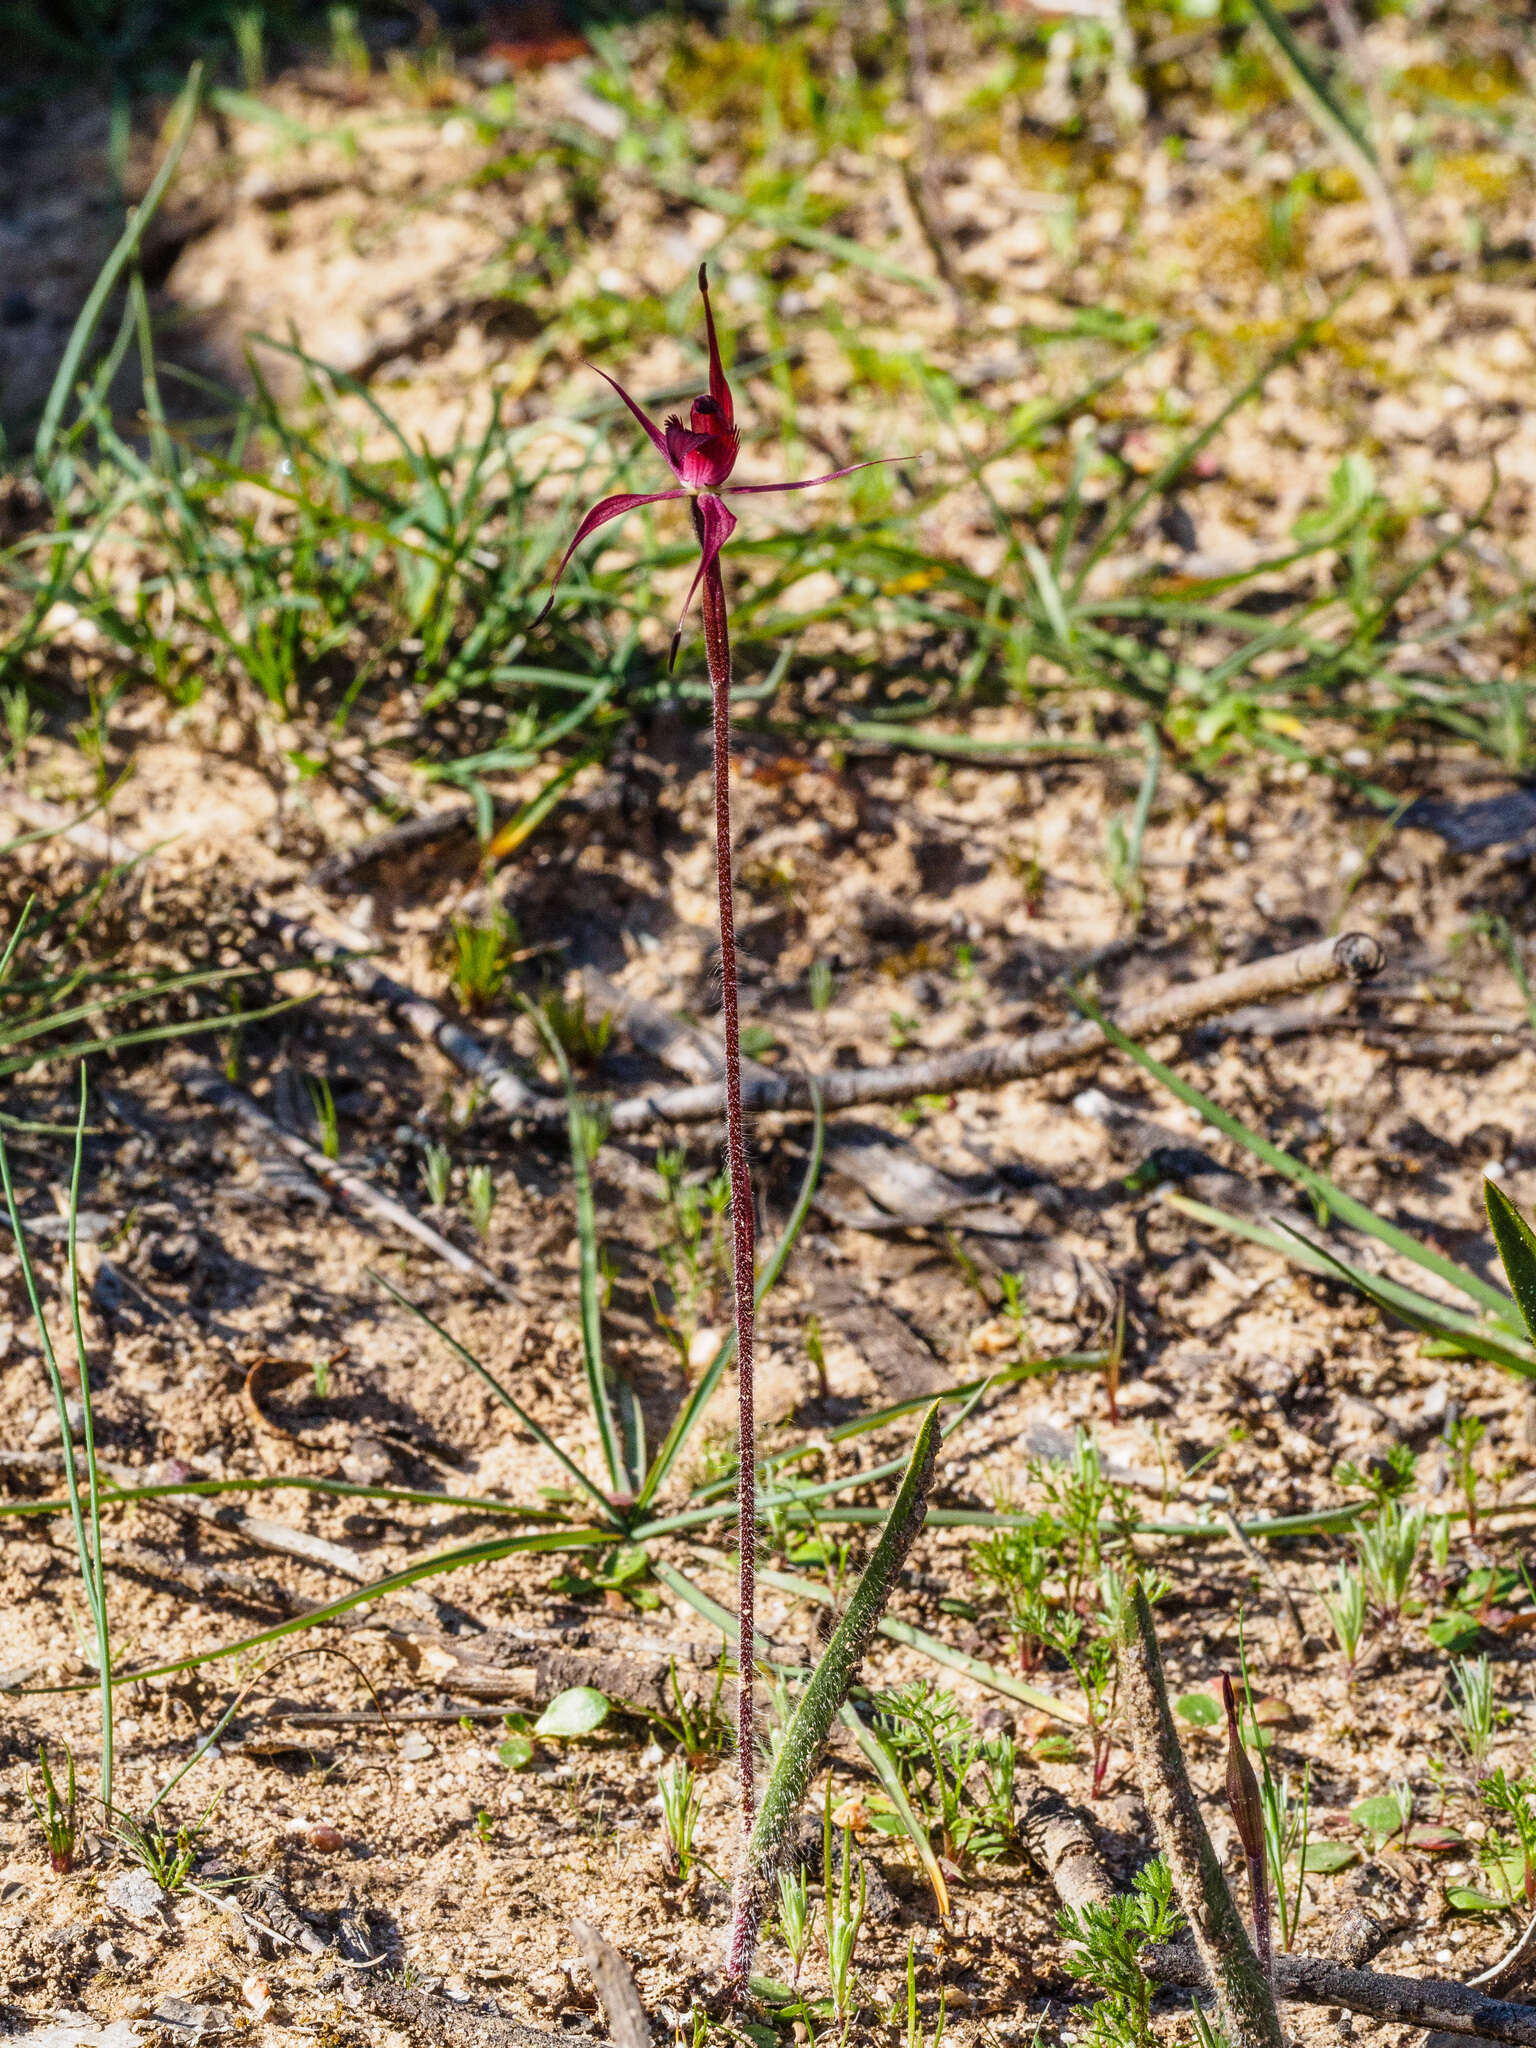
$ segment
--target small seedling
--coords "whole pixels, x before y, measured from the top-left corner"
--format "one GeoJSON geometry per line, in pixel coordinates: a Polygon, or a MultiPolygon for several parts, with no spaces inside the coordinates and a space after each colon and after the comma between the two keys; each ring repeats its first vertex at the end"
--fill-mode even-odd
{"type": "Polygon", "coordinates": [[[1336,1570],[1332,1593],[1323,1595],[1323,1601],[1333,1633],[1344,1656],[1349,1674],[1353,1674],[1364,1632],[1365,1618],[1365,1586],[1360,1574],[1348,1566],[1340,1565],[1336,1570]]]}
{"type": "Polygon", "coordinates": [[[834,2019],[845,2028],[853,2016],[855,1995],[854,1962],[866,1905],[866,1879],[863,1863],[854,1846],[851,1828],[841,1829],[837,1877],[834,1882],[832,1790],[830,1773],[826,1789],[823,1820],[824,1934],[834,2019]],[[858,1887],[856,1904],[851,1890],[854,1865],[858,1866],[858,1887]]]}
{"type": "Polygon", "coordinates": [[[1131,1893],[1077,1909],[1063,1908],[1057,1925],[1066,1944],[1065,1965],[1070,1974],[1099,1993],[1088,2039],[1093,2048],[1156,2048],[1157,2038],[1151,2026],[1150,2009],[1154,1988],[1138,1960],[1143,1948],[1170,1940],[1177,1929],[1178,1915],[1173,1903],[1171,1878],[1166,1864],[1160,1857],[1135,1874],[1131,1893]]]}
{"type": "Polygon", "coordinates": [[[314,1395],[317,1400],[324,1401],[329,1397],[331,1378],[331,1359],[318,1357],[313,1361],[312,1374],[314,1395]]]}
{"type": "Polygon", "coordinates": [[[668,1878],[686,1881],[695,1861],[694,1839],[701,1808],[700,1794],[694,1770],[685,1758],[678,1757],[663,1766],[658,1775],[663,1834],[663,1865],[668,1878]]]}
{"type": "Polygon", "coordinates": [[[818,1400],[824,1403],[831,1397],[822,1329],[819,1317],[814,1311],[807,1315],[803,1335],[805,1349],[816,1377],[818,1400]]]}
{"type": "Polygon", "coordinates": [[[669,1685],[675,1709],[675,1718],[659,1715],[650,1718],[678,1744],[688,1762],[694,1766],[704,1759],[722,1755],[730,1743],[730,1726],[721,1709],[727,1666],[727,1647],[723,1644],[716,1666],[713,1688],[707,1702],[695,1705],[679,1679],[675,1658],[669,1662],[669,1685]]]}
{"type": "Polygon", "coordinates": [[[62,1799],[58,1791],[44,1743],[39,1740],[38,1751],[41,1791],[35,1788],[29,1771],[25,1781],[27,1795],[42,1828],[52,1868],[56,1874],[65,1875],[72,1869],[76,1845],[76,1776],[73,1755],[67,1744],[63,1744],[67,1767],[66,1790],[62,1799]]]}
{"type": "Polygon", "coordinates": [[[1476,1452],[1486,1434],[1486,1425],[1479,1417],[1464,1413],[1456,1418],[1445,1434],[1446,1447],[1466,1508],[1468,1537],[1475,1539],[1478,1529],[1478,1474],[1475,1460],[1476,1452]]]}
{"type": "Polygon", "coordinates": [[[904,2048],[941,2048],[945,2029],[947,1994],[941,1984],[936,2028],[931,2043],[925,2043],[918,2013],[915,1940],[909,1939],[906,1966],[905,2034],[904,2048]]]}
{"type": "Polygon", "coordinates": [[[1013,1839],[1013,1786],[1016,1763],[1014,1739],[1006,1733],[982,1736],[951,1693],[920,1681],[877,1697],[880,1730],[913,1808],[928,1827],[939,1830],[942,1855],[988,1862],[1006,1853],[1013,1839]]]}
{"type": "Polygon", "coordinates": [[[492,1837],[493,1824],[492,1817],[487,1809],[478,1809],[474,1825],[477,1838],[484,1845],[489,1845],[492,1837]]]}
{"type": "Polygon", "coordinates": [[[1491,1665],[1486,1655],[1473,1658],[1458,1658],[1451,1664],[1450,1687],[1459,1743],[1465,1753],[1474,1777],[1479,1776],[1490,1749],[1494,1731],[1501,1716],[1495,1701],[1491,1665]]]}
{"type": "Polygon", "coordinates": [[[819,957],[811,963],[808,975],[808,992],[812,1010],[819,1017],[824,1017],[831,1005],[835,991],[834,974],[829,962],[819,957]]]}
{"type": "Polygon", "coordinates": [[[305,1082],[319,1131],[319,1147],[328,1159],[339,1159],[342,1154],[342,1131],[336,1119],[336,1102],[325,1073],[306,1073],[305,1082]]]}
{"type": "Polygon", "coordinates": [[[815,1907],[810,1897],[808,1875],[804,1866],[796,1862],[794,1869],[780,1869],[777,1877],[779,1937],[792,1963],[792,1984],[797,1986],[804,1961],[810,1946],[814,1927],[815,1907]]]}
{"type": "Polygon", "coordinates": [[[1368,1605],[1384,1623],[1399,1623],[1413,1580],[1414,1570],[1427,1525],[1427,1510],[1420,1504],[1406,1506],[1394,1495],[1382,1499],[1373,1521],[1355,1537],[1358,1564],[1368,1605]]]}
{"type": "Polygon", "coordinates": [[[587,1008],[585,991],[580,989],[569,1002],[560,988],[550,988],[539,1003],[539,1012],[545,1024],[573,1066],[585,1069],[596,1064],[607,1048],[613,1030],[613,1017],[605,1011],[590,1017],[587,1008]]]}
{"type": "Polygon", "coordinates": [[[469,1214],[475,1229],[482,1238],[488,1236],[491,1217],[496,1203],[496,1188],[493,1172],[487,1164],[475,1164],[470,1170],[467,1179],[466,1197],[469,1214]]]}
{"type": "Polygon", "coordinates": [[[662,1188],[667,1233],[657,1245],[672,1302],[670,1314],[657,1307],[658,1318],[687,1366],[691,1365],[691,1346],[700,1326],[714,1314],[717,1298],[727,1279],[725,1224],[730,1205],[729,1176],[721,1172],[702,1182],[688,1177],[686,1155],[681,1148],[662,1148],[655,1161],[662,1188]]]}
{"type": "Polygon", "coordinates": [[[464,1009],[474,1014],[489,1008],[502,992],[521,939],[515,920],[500,903],[494,903],[482,921],[454,920],[451,929],[454,953],[451,978],[454,991],[464,1009]]]}
{"type": "Polygon", "coordinates": [[[422,1169],[430,1204],[437,1209],[443,1208],[448,1200],[451,1172],[451,1156],[447,1147],[440,1143],[428,1143],[422,1162],[422,1169]]]}
{"type": "Polygon", "coordinates": [[[147,1815],[142,1821],[118,1812],[111,1833],[132,1861],[142,1867],[163,1891],[173,1896],[186,1888],[199,1854],[209,1821],[223,1793],[217,1793],[195,1822],[179,1827],[172,1833],[147,1815]]]}
{"type": "Polygon", "coordinates": [[[1511,1781],[1502,1766],[1480,1780],[1477,1791],[1488,1810],[1510,1823],[1510,1830],[1491,1826],[1481,1851],[1482,1864],[1511,1900],[1520,1897],[1528,1909],[1536,1905],[1536,1770],[1511,1781]]]}

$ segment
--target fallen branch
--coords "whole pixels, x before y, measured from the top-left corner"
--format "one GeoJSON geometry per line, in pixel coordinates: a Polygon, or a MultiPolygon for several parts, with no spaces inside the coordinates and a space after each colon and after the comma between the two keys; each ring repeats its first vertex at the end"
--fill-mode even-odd
{"type": "MultiPolygon", "coordinates": [[[[996,1087],[1091,1059],[1108,1049],[1105,1031],[1096,1020],[1082,1019],[1022,1036],[889,1067],[837,1070],[817,1079],[827,1114],[862,1104],[905,1101],[924,1094],[946,1094],[967,1088],[996,1087]]],[[[1184,1028],[1238,1006],[1286,997],[1345,979],[1364,981],[1381,971],[1386,957],[1377,939],[1351,932],[1174,987],[1157,996],[1129,1006],[1114,1021],[1125,1035],[1141,1039],[1184,1028]]],[[[688,1123],[716,1120],[724,1114],[724,1085],[710,1081],[651,1091],[614,1103],[609,1120],[613,1132],[634,1130],[655,1122],[688,1123]]],[[[755,1112],[810,1110],[811,1077],[795,1072],[764,1071],[743,1077],[744,1105],[755,1112]]],[[[554,1124],[564,1119],[564,1103],[538,1099],[524,1114],[534,1125],[554,1124]]]]}
{"type": "Polygon", "coordinates": [[[1143,1799],[1170,1870],[1174,1891],[1192,1934],[1203,1981],[1214,1986],[1220,2023],[1233,2048],[1284,2048],[1273,1992],[1233,1900],[1204,1823],[1173,1725],[1151,1609],[1139,1580],[1132,1587],[1123,1639],[1127,1708],[1143,1799]]]}
{"type": "MultiPolygon", "coordinates": [[[[1275,1961],[1275,1992],[1284,2001],[1341,2008],[1379,2019],[1533,2047],[1536,2042],[1536,2008],[1490,1997],[1479,1984],[1511,1966],[1514,1952],[1470,1984],[1402,1977],[1360,1967],[1388,1935],[1388,1927],[1358,1904],[1344,1912],[1332,1933],[1333,1958],[1280,1955],[1275,1961]]],[[[1016,1823],[1026,1851],[1053,1886],[1063,1905],[1075,1910],[1110,1899],[1115,1890],[1095,1843],[1090,1816],[1036,1777],[1021,1780],[1016,1797],[1016,1823]]],[[[1148,1977],[1158,1984],[1207,1991],[1211,1983],[1192,1942],[1186,1940],[1148,1949],[1139,1958],[1148,1977]]]]}
{"type": "Polygon", "coordinates": [[[253,911],[253,922],[279,942],[319,964],[331,967],[365,1000],[380,1007],[406,1025],[421,1041],[435,1045],[453,1065],[480,1085],[491,1102],[511,1117],[537,1117],[546,1109],[554,1111],[553,1121],[563,1123],[566,1113],[564,1098],[545,1098],[536,1094],[488,1042],[449,1017],[435,1002],[388,975],[344,945],[285,913],[269,909],[253,911]]]}
{"type": "Polygon", "coordinates": [[[286,1131],[246,1093],[227,1081],[211,1064],[183,1054],[172,1063],[172,1071],[185,1092],[204,1105],[236,1117],[249,1134],[266,1143],[280,1147],[307,1168],[324,1185],[345,1196],[354,1207],[410,1237],[456,1271],[489,1289],[505,1301],[516,1302],[516,1291],[482,1261],[458,1247],[407,1208],[380,1191],[360,1173],[333,1160],[298,1134],[286,1131]]]}
{"type": "MultiPolygon", "coordinates": [[[[1315,1957],[1279,1956],[1275,1963],[1275,1990],[1282,1999],[1345,2008],[1380,2020],[1536,2047],[1536,2007],[1512,2003],[1459,1983],[1411,1978],[1353,1968],[1315,1957]]],[[[1149,1976],[1159,1982],[1199,1990],[1210,1980],[1192,1944],[1180,1942],[1146,1951],[1141,1961],[1149,1976]]]]}

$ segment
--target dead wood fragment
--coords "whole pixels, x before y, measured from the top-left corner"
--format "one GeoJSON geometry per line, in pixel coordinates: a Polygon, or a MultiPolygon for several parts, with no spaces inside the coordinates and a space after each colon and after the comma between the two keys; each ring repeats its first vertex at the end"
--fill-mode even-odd
{"type": "MultiPolygon", "coordinates": [[[[1404,1977],[1354,1968],[1316,1957],[1280,1956],[1275,1961],[1275,1990],[1282,1999],[1347,2009],[1382,2021],[1441,2030],[1457,2036],[1479,2036],[1536,2048],[1536,2007],[1505,2001],[1465,1984],[1404,1977]]],[[[1162,1983],[1197,1989],[1208,1986],[1210,1979],[1191,1943],[1179,1942],[1148,1950],[1142,1960],[1149,1976],[1162,1983]]]]}
{"type": "Polygon", "coordinates": [[[1088,1816],[1042,1780],[1030,1777],[1016,1794],[1016,1821],[1021,1841],[1030,1857],[1050,1880],[1064,1906],[1074,1911],[1107,1901],[1114,1895],[1114,1887],[1097,1848],[1088,1816]]]}
{"type": "MultiPolygon", "coordinates": [[[[863,1103],[905,1101],[923,1094],[947,1094],[964,1088],[993,1087],[1050,1072],[1103,1054],[1108,1049],[1104,1029],[1093,1019],[1082,1019],[1010,1040],[996,1041],[891,1067],[839,1070],[817,1077],[827,1114],[863,1103]]],[[[1170,988],[1158,996],[1126,1007],[1114,1020],[1124,1034],[1140,1039],[1178,1030],[1238,1006],[1283,997],[1342,980],[1366,981],[1382,969],[1386,957],[1377,939],[1353,932],[1170,988]]],[[[625,1132],[658,1122],[689,1123],[713,1120],[724,1112],[723,1085],[709,1081],[627,1097],[611,1106],[610,1129],[625,1132]]],[[[742,1079],[745,1105],[755,1111],[805,1111],[811,1107],[810,1080],[804,1073],[776,1071],[742,1079]]],[[[563,1121],[564,1104],[545,1099],[524,1113],[535,1125],[563,1121]]]]}
{"type": "Polygon", "coordinates": [[[353,1169],[332,1160],[297,1134],[283,1130],[252,1098],[229,1082],[209,1063],[189,1054],[180,1054],[171,1063],[172,1071],[185,1092],[204,1105],[232,1115],[258,1141],[281,1148],[306,1167],[322,1184],[344,1195],[356,1209],[411,1237],[454,1270],[491,1290],[504,1301],[517,1302],[516,1291],[481,1260],[462,1250],[353,1169]]]}
{"type": "MultiPolygon", "coordinates": [[[[360,1975],[350,1978],[344,1990],[348,2002],[363,2008],[414,2035],[450,2048],[570,2048],[570,2034],[534,2028],[496,2013],[477,2012],[470,2006],[450,2001],[421,1988],[386,1979],[360,1975]]],[[[592,2048],[612,2048],[599,2037],[583,2036],[592,2048]]]]}
{"type": "Polygon", "coordinates": [[[584,1920],[572,1919],[571,1930],[592,1975],[616,2048],[651,2048],[651,2031],[632,1973],[615,1948],[584,1920]]]}
{"type": "MultiPolygon", "coordinates": [[[[617,1701],[647,1713],[676,1714],[674,1680],[686,1697],[690,1691],[711,1694],[719,1650],[691,1640],[665,1645],[578,1646],[533,1644],[495,1629],[475,1638],[411,1633],[401,1644],[408,1661],[438,1688],[479,1701],[546,1701],[571,1686],[591,1686],[617,1701]]],[[[735,1685],[728,1677],[721,1686],[719,1712],[727,1715],[735,1703],[735,1685]]]]}
{"type": "Polygon", "coordinates": [[[1150,1606],[1139,1580],[1133,1585],[1122,1644],[1127,1706],[1143,1800],[1171,1872],[1175,1894],[1192,1932],[1205,1980],[1214,1985],[1220,2022],[1234,2048],[1285,2048],[1272,1991],[1231,1895],[1202,1818],[1173,1725],[1150,1606]]]}
{"type": "Polygon", "coordinates": [[[563,1099],[537,1096],[492,1045],[448,1016],[436,1003],[373,966],[368,960],[297,919],[275,910],[254,910],[253,921],[282,944],[318,963],[333,968],[362,998],[383,1008],[425,1042],[434,1044],[460,1071],[479,1083],[489,1100],[510,1117],[536,1117],[544,1108],[558,1112],[552,1121],[563,1122],[567,1111],[563,1099]]]}
{"type": "MultiPolygon", "coordinates": [[[[1474,2036],[1526,2045],[1536,2044],[1536,2008],[1491,1997],[1482,1987],[1514,1966],[1519,1950],[1528,1954],[1536,1935],[1529,1932],[1509,1955],[1469,1984],[1402,1977],[1363,1968],[1392,1931],[1376,1914],[1358,1904],[1344,1914],[1333,1934],[1330,1958],[1280,1956],[1275,1963],[1275,1992],[1286,2001],[1337,2007],[1385,2020],[1439,2029],[1463,2039],[1474,2036]]],[[[1111,1898],[1114,1888],[1097,1850],[1090,1816],[1040,1779],[1023,1779],[1016,1797],[1016,1821],[1024,1848],[1051,1882],[1062,1904],[1075,1910],[1111,1898]]],[[[1148,1949],[1141,1957],[1142,1966],[1153,1982],[1198,1990],[1209,1988],[1210,1980],[1192,1942],[1186,1940],[1148,1949]]]]}
{"type": "Polygon", "coordinates": [[[348,888],[365,869],[472,832],[476,826],[476,808],[470,803],[440,808],[411,817],[322,859],[311,871],[307,879],[312,887],[334,892],[348,888]]]}
{"type": "Polygon", "coordinates": [[[104,1554],[133,1571],[176,1586],[197,1598],[228,1597],[286,1614],[298,1613],[306,1605],[280,1583],[232,1566],[170,1556],[142,1544],[103,1537],[104,1554]]]}

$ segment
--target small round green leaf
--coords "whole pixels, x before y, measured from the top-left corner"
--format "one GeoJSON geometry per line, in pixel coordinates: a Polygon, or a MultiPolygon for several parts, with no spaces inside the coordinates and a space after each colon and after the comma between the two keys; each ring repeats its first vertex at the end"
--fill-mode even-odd
{"type": "Polygon", "coordinates": [[[497,1749],[498,1760],[509,1770],[518,1771],[525,1769],[531,1764],[534,1754],[534,1744],[530,1735],[518,1732],[505,1740],[497,1749]]]}
{"type": "Polygon", "coordinates": [[[1310,1874],[1331,1874],[1343,1870],[1359,1860],[1359,1851],[1351,1844],[1329,1840],[1316,1840],[1308,1843],[1304,1861],[1304,1870],[1310,1874]]]}
{"type": "Polygon", "coordinates": [[[1181,1719],[1197,1727],[1215,1727],[1221,1719],[1221,1710],[1213,1696],[1204,1692],[1193,1692],[1180,1696],[1174,1703],[1175,1711],[1181,1719]]]}
{"type": "Polygon", "coordinates": [[[580,1737],[592,1732],[605,1720],[610,1710],[610,1702],[605,1694],[593,1687],[580,1686],[563,1690],[551,1700],[535,1724],[534,1733],[541,1737],[560,1738],[580,1737]]]}
{"type": "Polygon", "coordinates": [[[1402,1806],[1397,1796],[1392,1793],[1369,1797],[1358,1802],[1350,1809],[1350,1817],[1360,1828],[1383,1840],[1391,1837],[1402,1827],[1405,1818],[1402,1806]]]}
{"type": "Polygon", "coordinates": [[[1453,1909],[1461,1911],[1483,1912],[1508,1910],[1508,1902],[1497,1899],[1482,1891],[1470,1887],[1452,1886],[1447,1888],[1446,1896],[1447,1902],[1453,1909]]]}

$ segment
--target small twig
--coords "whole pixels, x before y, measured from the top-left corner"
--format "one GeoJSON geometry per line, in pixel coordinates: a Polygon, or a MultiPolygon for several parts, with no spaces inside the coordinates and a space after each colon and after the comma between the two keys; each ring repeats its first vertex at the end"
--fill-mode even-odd
{"type": "Polygon", "coordinates": [[[1274,1997],[1233,1900],[1204,1823],[1172,1721],[1152,1613],[1139,1580],[1133,1585],[1122,1644],[1125,1667],[1125,1696],[1143,1799],[1169,1866],[1176,1895],[1192,1931],[1201,1964],[1215,1988],[1220,2021],[1233,2048],[1284,2048],[1274,1997]]]}
{"type": "Polygon", "coordinates": [[[1261,1551],[1246,1534],[1234,1513],[1226,1508],[1221,1517],[1238,1546],[1258,1574],[1268,1582],[1281,1601],[1294,1637],[1298,1653],[1304,1660],[1306,1655],[1306,1632],[1299,1609],[1292,1593],[1279,1574],[1273,1558],[1261,1551]]]}
{"type": "Polygon", "coordinates": [[[358,874],[370,867],[474,831],[476,824],[476,808],[471,802],[418,814],[327,856],[312,869],[308,877],[310,885],[330,892],[347,888],[358,874]]]}
{"type": "Polygon", "coordinates": [[[456,1067],[480,1085],[488,1099],[509,1116],[528,1116],[552,1105],[557,1123],[565,1118],[564,1098],[545,1098],[536,1094],[490,1044],[448,1016],[436,1003],[375,967],[366,959],[300,921],[276,910],[254,911],[253,921],[279,942],[319,964],[330,966],[365,1000],[379,1006],[408,1027],[422,1041],[435,1045],[456,1067]]]}
{"type": "MultiPolygon", "coordinates": [[[[1096,1020],[1085,1018],[1009,1040],[998,1041],[892,1067],[838,1070],[818,1078],[824,1109],[828,1114],[860,1104],[905,1101],[924,1094],[948,1094],[964,1088],[992,1087],[1046,1073],[1102,1055],[1108,1049],[1104,1029],[1096,1020]]],[[[1382,970],[1386,957],[1376,938],[1351,932],[1171,988],[1158,996],[1127,1006],[1114,1020],[1123,1033],[1139,1040],[1184,1028],[1241,1005],[1275,999],[1346,979],[1363,982],[1382,970]]],[[[656,1122],[689,1123],[718,1119],[726,1108],[723,1085],[713,1082],[656,1090],[616,1102],[610,1112],[610,1129],[627,1132],[656,1122]]],[[[803,1111],[811,1106],[811,1079],[802,1073],[766,1072],[743,1077],[743,1103],[751,1111],[803,1111]]],[[[531,1123],[553,1124],[565,1116],[562,1103],[542,1100],[525,1113],[531,1123]]]]}
{"type": "Polygon", "coordinates": [[[235,1116],[252,1136],[282,1149],[305,1166],[322,1184],[344,1195],[357,1209],[411,1237],[454,1270],[484,1285],[505,1301],[516,1302],[516,1291],[480,1260],[458,1248],[426,1222],[382,1192],[356,1170],[332,1160],[297,1134],[283,1130],[250,1096],[229,1082],[210,1064],[190,1055],[179,1055],[171,1068],[182,1088],[198,1102],[235,1116]]]}
{"type": "MultiPolygon", "coordinates": [[[[1536,2007],[1490,1997],[1469,1985],[1435,1980],[1422,1980],[1343,1966],[1320,1958],[1282,1955],[1275,1962],[1276,1991],[1283,2000],[1344,2008],[1384,2021],[1519,2044],[1524,2048],[1536,2048],[1536,2007]]],[[[1142,1956],[1143,1966],[1155,1981],[1199,1990],[1209,1985],[1210,1977],[1192,1944],[1180,1942],[1148,1950],[1142,1956]]]]}
{"type": "Polygon", "coordinates": [[[616,2048],[652,2048],[652,2037],[647,2017],[631,1972],[616,1949],[587,1922],[574,1918],[569,1925],[592,1975],[616,2048]]]}
{"type": "MultiPolygon", "coordinates": [[[[1335,1936],[1347,1946],[1351,1961],[1283,1955],[1275,1960],[1276,1991],[1284,2001],[1339,2007],[1379,2018],[1524,2044],[1536,2044],[1536,2009],[1487,1997],[1475,1987],[1488,1976],[1463,1984],[1400,1977],[1356,1966],[1386,1933],[1380,1923],[1356,1910],[1344,1915],[1335,1936]]],[[[1027,1779],[1017,1794],[1016,1821],[1026,1850],[1051,1881],[1063,1905],[1076,1909],[1113,1897],[1113,1886],[1095,1847],[1090,1816],[1037,1779],[1027,1779]]],[[[1143,1951],[1140,1964],[1154,1983],[1207,1990],[1209,1979],[1191,1942],[1182,1940],[1143,1951]]],[[[1493,1968],[1496,1973],[1513,1963],[1514,1951],[1493,1968]]]]}
{"type": "Polygon", "coordinates": [[[1469,1987],[1495,1987],[1514,1978],[1525,1964],[1529,1962],[1536,1947],[1536,1917],[1534,1915],[1513,1946],[1489,1967],[1467,1980],[1469,1987]]]}

